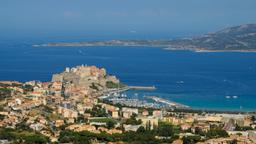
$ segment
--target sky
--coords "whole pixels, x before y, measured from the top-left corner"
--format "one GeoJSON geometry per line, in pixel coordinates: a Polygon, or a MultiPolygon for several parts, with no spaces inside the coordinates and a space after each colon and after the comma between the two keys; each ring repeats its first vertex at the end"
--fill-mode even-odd
{"type": "Polygon", "coordinates": [[[47,36],[62,35],[149,35],[159,35],[168,36],[191,35],[211,32],[222,29],[226,27],[250,23],[256,23],[256,0],[0,0],[0,37],[14,36],[43,35],[47,36]]]}

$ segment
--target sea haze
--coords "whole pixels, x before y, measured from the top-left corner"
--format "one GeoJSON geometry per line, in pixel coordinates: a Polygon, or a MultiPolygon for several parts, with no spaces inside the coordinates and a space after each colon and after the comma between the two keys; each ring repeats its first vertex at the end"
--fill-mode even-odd
{"type": "MultiPolygon", "coordinates": [[[[9,80],[26,81],[33,80],[50,81],[52,73],[57,73],[63,71],[65,67],[69,67],[83,64],[94,65],[106,68],[109,73],[116,75],[125,83],[129,85],[135,85],[146,86],[155,85],[158,89],[150,92],[136,91],[140,98],[146,95],[152,95],[162,97],[177,102],[191,106],[193,108],[198,108],[222,110],[233,110],[256,111],[256,53],[198,53],[186,51],[167,51],[160,48],[144,47],[59,47],[35,48],[30,45],[40,42],[39,40],[27,42],[25,41],[13,41],[0,42],[0,80],[9,80]]],[[[135,91],[127,92],[132,98],[135,91]]]]}

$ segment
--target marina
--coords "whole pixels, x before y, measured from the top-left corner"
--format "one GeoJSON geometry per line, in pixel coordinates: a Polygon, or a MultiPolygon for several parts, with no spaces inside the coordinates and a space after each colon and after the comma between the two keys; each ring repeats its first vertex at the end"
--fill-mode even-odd
{"type": "Polygon", "coordinates": [[[99,99],[103,100],[108,101],[114,104],[119,104],[132,107],[138,107],[157,108],[189,108],[189,106],[167,100],[156,96],[143,96],[143,98],[142,100],[138,98],[138,93],[134,93],[134,96],[132,96],[137,98],[132,98],[127,96],[124,92],[130,90],[146,90],[151,91],[156,89],[156,87],[154,86],[126,86],[126,87],[114,89],[109,89],[106,91],[105,92],[103,96],[99,97],[99,99]],[[149,101],[152,100],[153,100],[153,102],[149,101]]]}

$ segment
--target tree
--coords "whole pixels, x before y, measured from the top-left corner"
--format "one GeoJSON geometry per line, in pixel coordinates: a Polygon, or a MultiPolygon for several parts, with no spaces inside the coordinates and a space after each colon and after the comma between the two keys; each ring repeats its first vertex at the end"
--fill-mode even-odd
{"type": "Polygon", "coordinates": [[[114,128],[114,127],[116,123],[112,120],[110,120],[106,122],[106,125],[108,129],[114,128]]]}
{"type": "Polygon", "coordinates": [[[174,136],[174,129],[172,125],[170,124],[164,123],[160,123],[157,130],[157,133],[159,136],[170,137],[174,136]]]}
{"type": "Polygon", "coordinates": [[[27,125],[25,121],[23,121],[17,124],[16,125],[16,129],[21,130],[30,130],[29,126],[27,125]]]}
{"type": "Polygon", "coordinates": [[[85,121],[85,119],[83,115],[79,114],[76,121],[80,123],[84,123],[85,121]]]}
{"type": "Polygon", "coordinates": [[[144,133],[141,133],[129,131],[130,132],[126,132],[123,134],[123,138],[122,139],[124,142],[136,144],[156,144],[160,142],[156,139],[155,140],[155,135],[151,132],[148,131],[144,133]]]}
{"type": "Polygon", "coordinates": [[[48,142],[48,139],[46,137],[39,135],[35,134],[33,135],[29,135],[24,137],[25,142],[28,144],[43,144],[48,142]]]}
{"type": "Polygon", "coordinates": [[[113,88],[118,88],[119,86],[119,84],[117,83],[115,83],[111,81],[107,81],[106,83],[106,87],[110,89],[113,88]]]}
{"type": "Polygon", "coordinates": [[[146,131],[150,131],[151,129],[151,122],[149,121],[147,121],[146,126],[146,131]]]}
{"type": "Polygon", "coordinates": [[[137,133],[145,133],[146,131],[144,127],[142,126],[141,126],[137,129],[137,133]]]}
{"type": "Polygon", "coordinates": [[[237,144],[239,142],[235,139],[231,141],[230,144],[237,144]]]}
{"type": "Polygon", "coordinates": [[[227,132],[225,130],[221,129],[210,129],[206,134],[207,137],[210,138],[215,138],[224,137],[228,137],[229,136],[227,132]]]}
{"type": "Polygon", "coordinates": [[[235,130],[238,131],[242,131],[253,130],[253,128],[249,126],[242,126],[236,125],[236,126],[235,130]]]}
{"type": "Polygon", "coordinates": [[[22,86],[23,90],[24,90],[24,94],[27,94],[25,93],[29,92],[33,91],[33,86],[31,85],[26,84],[22,86]]]}
{"type": "Polygon", "coordinates": [[[105,112],[107,111],[103,108],[98,107],[100,106],[93,106],[92,110],[85,110],[85,113],[89,113],[94,117],[106,117],[109,115],[105,112]]]}
{"type": "Polygon", "coordinates": [[[182,138],[183,142],[183,144],[194,144],[200,141],[201,139],[201,137],[196,135],[194,136],[185,136],[182,138]]]}
{"type": "Polygon", "coordinates": [[[6,115],[1,115],[0,113],[0,120],[4,120],[5,116],[6,115]]]}
{"type": "Polygon", "coordinates": [[[7,88],[0,88],[0,100],[5,100],[3,99],[11,97],[11,89],[7,88]]]}
{"type": "Polygon", "coordinates": [[[206,132],[203,132],[201,128],[197,127],[195,127],[195,134],[203,136],[207,135],[204,133],[206,132]]]}
{"type": "Polygon", "coordinates": [[[136,114],[132,114],[132,116],[128,119],[126,120],[125,124],[134,125],[140,125],[142,123],[141,119],[137,120],[136,119],[136,114]]]}
{"type": "Polygon", "coordinates": [[[256,117],[254,115],[251,117],[251,121],[255,122],[256,121],[256,117]]]}
{"type": "Polygon", "coordinates": [[[12,141],[16,141],[18,143],[35,144],[44,144],[49,142],[49,139],[39,133],[36,133],[30,130],[14,129],[4,128],[0,128],[0,139],[6,139],[12,141]]]}

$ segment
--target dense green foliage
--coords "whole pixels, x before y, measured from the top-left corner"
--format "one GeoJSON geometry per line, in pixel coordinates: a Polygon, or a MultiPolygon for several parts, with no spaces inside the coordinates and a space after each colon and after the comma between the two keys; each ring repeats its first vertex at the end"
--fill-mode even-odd
{"type": "Polygon", "coordinates": [[[108,115],[106,112],[106,110],[101,108],[100,106],[95,106],[91,109],[93,110],[87,110],[84,112],[89,113],[92,115],[90,116],[97,117],[107,117],[108,115]]]}
{"type": "Polygon", "coordinates": [[[72,142],[76,144],[81,144],[79,143],[88,144],[93,140],[96,139],[100,141],[117,141],[121,139],[121,135],[117,134],[112,135],[104,133],[97,134],[86,131],[80,132],[75,132],[67,130],[60,132],[59,142],[60,141],[62,143],[67,143],[72,142]]]}
{"type": "Polygon", "coordinates": [[[23,89],[25,94],[29,92],[33,91],[33,86],[31,85],[26,84],[22,86],[22,90],[23,89]]]}
{"type": "Polygon", "coordinates": [[[173,140],[177,138],[176,134],[178,133],[174,126],[168,124],[162,123],[161,123],[158,128],[151,130],[147,130],[143,127],[141,127],[136,131],[138,132],[128,131],[130,132],[125,132],[122,134],[115,134],[111,135],[106,133],[103,133],[97,134],[86,131],[80,132],[75,132],[67,130],[61,132],[59,139],[60,142],[64,143],[73,142],[77,144],[82,143],[89,143],[92,141],[97,139],[98,141],[103,142],[109,141],[113,142],[122,141],[129,143],[138,144],[148,144],[153,143],[151,144],[166,143],[164,142],[169,143],[173,141],[173,140]],[[157,139],[156,136],[160,136],[163,138],[161,139],[157,139]]]}
{"type": "Polygon", "coordinates": [[[3,99],[7,98],[11,97],[11,89],[7,88],[2,88],[4,87],[0,88],[0,100],[5,100],[3,99]]]}
{"type": "Polygon", "coordinates": [[[157,134],[160,136],[166,137],[170,137],[174,136],[174,131],[175,131],[173,126],[169,124],[165,123],[160,123],[157,129],[155,130],[157,130],[157,134]]]}
{"type": "Polygon", "coordinates": [[[220,127],[213,126],[210,128],[211,129],[206,132],[201,129],[197,127],[195,129],[195,134],[202,136],[203,136],[209,139],[214,138],[227,137],[229,136],[227,132],[220,127]]]}
{"type": "Polygon", "coordinates": [[[183,138],[182,141],[183,139],[183,144],[194,144],[200,141],[201,139],[201,137],[197,135],[193,136],[187,136],[183,137],[183,138]]]}
{"type": "Polygon", "coordinates": [[[253,128],[249,126],[239,126],[237,124],[235,130],[238,131],[242,131],[253,130],[253,128]]]}
{"type": "Polygon", "coordinates": [[[35,144],[43,144],[49,142],[48,138],[47,138],[40,134],[29,130],[12,129],[6,128],[0,128],[0,139],[3,139],[7,140],[15,142],[13,143],[18,143],[35,144]]]}
{"type": "Polygon", "coordinates": [[[86,131],[80,132],[76,132],[65,130],[67,131],[62,131],[60,135],[59,141],[62,143],[74,142],[76,144],[85,143],[85,144],[89,143],[88,144],[93,140],[97,139],[97,140],[102,142],[111,141],[111,142],[122,141],[129,143],[147,144],[150,143],[155,144],[159,143],[164,142],[163,140],[159,140],[155,138],[155,135],[153,131],[147,131],[142,133],[136,132],[126,132],[122,134],[115,134],[111,135],[106,133],[103,133],[97,134],[86,131]]]}
{"type": "Polygon", "coordinates": [[[4,111],[4,105],[0,105],[0,111],[4,111]]]}
{"type": "Polygon", "coordinates": [[[200,128],[196,127],[195,130],[195,134],[197,135],[185,136],[183,138],[183,143],[186,144],[194,144],[202,140],[201,137],[201,136],[205,138],[203,139],[210,139],[214,138],[227,137],[229,136],[227,132],[224,130],[218,127],[212,127],[211,129],[206,132],[201,130],[200,128]]]}
{"type": "Polygon", "coordinates": [[[0,100],[4,100],[6,98],[10,98],[12,93],[12,89],[8,88],[11,87],[16,87],[20,88],[24,90],[24,94],[25,93],[29,92],[33,90],[33,86],[29,85],[25,85],[13,83],[11,84],[0,83],[0,100]]]}
{"type": "Polygon", "coordinates": [[[115,83],[111,81],[107,81],[106,83],[106,87],[111,89],[112,88],[118,88],[119,86],[119,84],[117,83],[115,83]]]}
{"type": "Polygon", "coordinates": [[[229,136],[227,132],[225,130],[221,129],[211,129],[206,133],[206,137],[209,138],[215,138],[224,137],[228,137],[229,136]]]}
{"type": "Polygon", "coordinates": [[[115,88],[121,88],[125,87],[125,85],[121,83],[115,83],[111,81],[107,81],[106,83],[106,87],[110,89],[115,88]]]}
{"type": "Polygon", "coordinates": [[[107,128],[110,129],[115,127],[116,122],[112,120],[113,121],[107,121],[106,124],[107,128]]]}
{"type": "Polygon", "coordinates": [[[130,125],[139,125],[143,122],[139,119],[140,120],[136,120],[136,116],[134,113],[130,118],[125,121],[125,124],[130,125]]]}
{"type": "Polygon", "coordinates": [[[1,115],[0,113],[0,120],[4,120],[5,116],[6,115],[1,115]]]}

